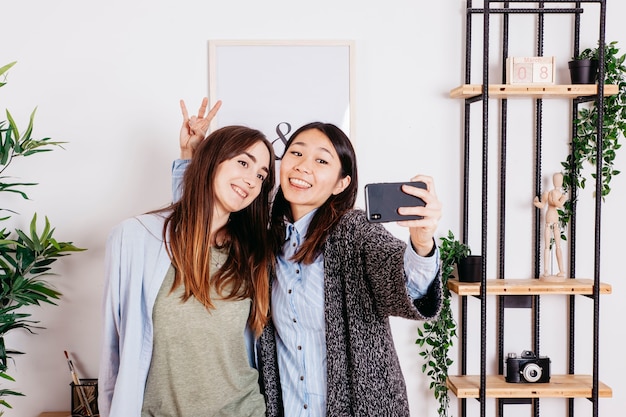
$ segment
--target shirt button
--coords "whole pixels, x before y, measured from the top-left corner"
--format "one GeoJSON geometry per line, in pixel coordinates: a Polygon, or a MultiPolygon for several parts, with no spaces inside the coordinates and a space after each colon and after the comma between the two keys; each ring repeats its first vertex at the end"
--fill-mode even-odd
{"type": "Polygon", "coordinates": [[[307,403],[306,405],[305,403],[303,406],[304,409],[307,409],[308,407],[307,403]]]}
{"type": "Polygon", "coordinates": [[[290,290],[289,288],[288,293],[291,294],[292,292],[291,288],[290,290]]]}
{"type": "Polygon", "coordinates": [[[293,318],[293,322],[296,323],[297,322],[296,318],[293,318]]]}
{"type": "Polygon", "coordinates": [[[300,376],[300,380],[303,381],[304,380],[304,376],[300,376]]]}
{"type": "Polygon", "coordinates": [[[298,269],[296,269],[295,273],[296,271],[296,274],[299,274],[300,270],[298,269]]]}
{"type": "Polygon", "coordinates": [[[299,350],[302,350],[302,346],[297,346],[298,351],[299,350]]]}
{"type": "Polygon", "coordinates": [[[292,246],[295,247],[296,247],[296,243],[293,243],[292,246]]]}

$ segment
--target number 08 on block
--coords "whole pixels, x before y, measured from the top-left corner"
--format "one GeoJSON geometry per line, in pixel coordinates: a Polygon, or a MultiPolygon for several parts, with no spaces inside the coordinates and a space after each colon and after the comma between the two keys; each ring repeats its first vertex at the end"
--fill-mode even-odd
{"type": "Polygon", "coordinates": [[[507,84],[555,84],[555,57],[511,57],[507,58],[507,84]]]}

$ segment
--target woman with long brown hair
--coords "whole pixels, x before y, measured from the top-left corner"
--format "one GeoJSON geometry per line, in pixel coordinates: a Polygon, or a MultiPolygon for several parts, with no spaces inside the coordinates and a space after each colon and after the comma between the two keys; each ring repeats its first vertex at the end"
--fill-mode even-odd
{"type": "MultiPolygon", "coordinates": [[[[104,307],[104,335],[99,381],[99,410],[102,417],[195,416],[265,416],[266,406],[258,384],[258,373],[253,364],[253,340],[261,334],[269,313],[269,292],[268,275],[272,258],[268,245],[269,201],[274,182],[274,157],[271,145],[260,131],[241,126],[228,126],[215,131],[195,149],[194,158],[184,175],[182,199],[166,208],[131,218],[114,228],[107,243],[104,307]]],[[[181,143],[194,135],[185,106],[182,101],[183,117],[181,143]]]]}

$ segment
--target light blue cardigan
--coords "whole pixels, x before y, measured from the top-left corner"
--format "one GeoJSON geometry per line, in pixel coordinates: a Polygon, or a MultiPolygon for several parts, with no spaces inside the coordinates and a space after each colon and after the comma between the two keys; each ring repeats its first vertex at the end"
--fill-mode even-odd
{"type": "Polygon", "coordinates": [[[99,373],[99,411],[101,417],[140,417],[145,385],[152,355],[153,335],[152,310],[160,287],[170,265],[170,260],[166,252],[162,236],[164,218],[160,215],[140,215],[123,221],[112,230],[107,241],[105,260],[105,282],[103,304],[103,319],[104,323],[101,359],[99,373]]]}
{"type": "MultiPolygon", "coordinates": [[[[107,241],[105,260],[105,282],[103,304],[103,334],[101,359],[99,371],[99,411],[101,417],[140,417],[144,391],[151,360],[153,344],[153,332],[152,311],[157,295],[170,264],[162,237],[163,226],[165,218],[169,213],[162,214],[145,214],[125,220],[112,230],[107,241]]],[[[254,366],[253,337],[250,329],[246,329],[246,340],[251,366],[254,366]]]]}

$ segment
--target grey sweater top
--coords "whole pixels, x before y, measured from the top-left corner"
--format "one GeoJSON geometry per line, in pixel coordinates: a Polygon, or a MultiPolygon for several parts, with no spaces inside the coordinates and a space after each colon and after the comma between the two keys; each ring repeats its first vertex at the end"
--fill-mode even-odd
{"type": "MultiPolygon", "coordinates": [[[[435,318],[441,309],[442,299],[441,279],[439,275],[433,281],[424,297],[414,300],[407,295],[403,260],[406,243],[395,237],[380,224],[368,223],[362,210],[352,210],[346,213],[328,237],[324,248],[326,341],[327,347],[327,417],[376,416],[409,417],[406,387],[392,338],[388,317],[395,316],[417,320],[427,320],[435,318]]],[[[268,417],[284,416],[281,398],[281,389],[276,354],[275,327],[270,323],[260,337],[258,350],[262,389],[266,397],[268,417]]]]}

